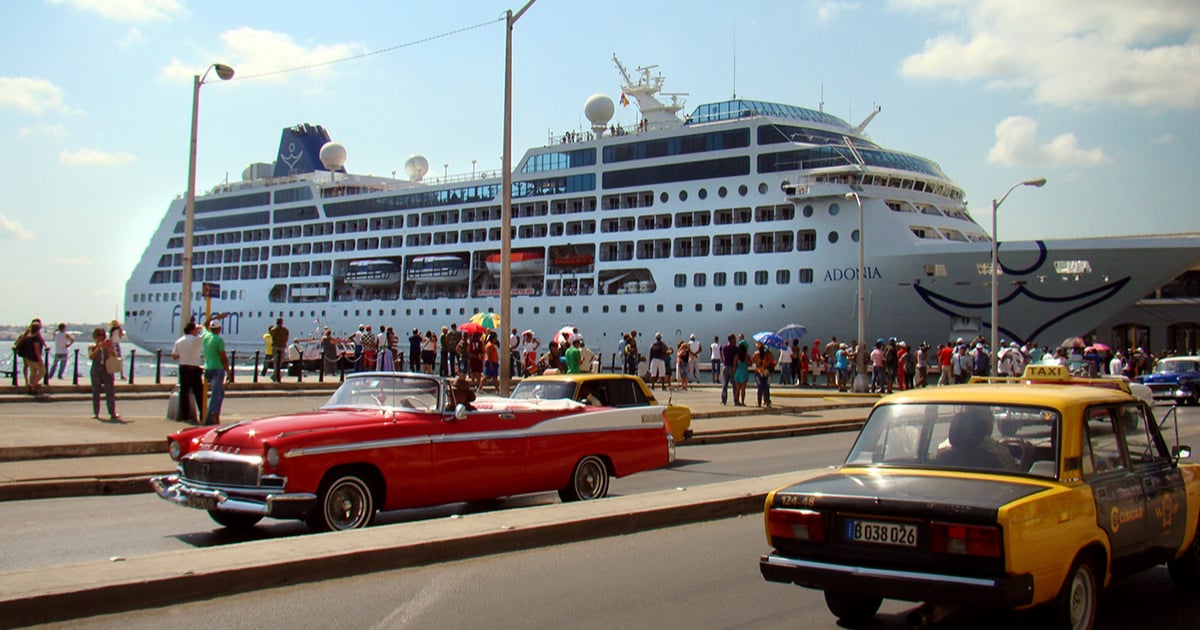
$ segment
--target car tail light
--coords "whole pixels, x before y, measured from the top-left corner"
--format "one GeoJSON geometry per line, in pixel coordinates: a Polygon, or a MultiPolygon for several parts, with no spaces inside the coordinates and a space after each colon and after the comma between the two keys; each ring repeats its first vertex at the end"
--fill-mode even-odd
{"type": "Polygon", "coordinates": [[[977,556],[997,558],[1001,556],[1001,533],[999,527],[989,526],[981,526],[933,522],[930,526],[930,547],[933,552],[940,553],[977,556]]]}
{"type": "Polygon", "coordinates": [[[824,516],[821,512],[810,510],[778,509],[772,508],[767,513],[767,527],[769,536],[783,538],[809,541],[823,544],[826,538],[825,533],[824,516]]]}

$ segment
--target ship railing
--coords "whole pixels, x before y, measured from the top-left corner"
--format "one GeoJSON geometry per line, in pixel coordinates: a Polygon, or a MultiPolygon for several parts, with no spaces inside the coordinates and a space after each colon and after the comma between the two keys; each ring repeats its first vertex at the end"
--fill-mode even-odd
{"type": "MultiPolygon", "coordinates": [[[[583,131],[567,131],[562,133],[548,132],[546,147],[564,144],[569,144],[593,141],[596,137],[594,132],[590,130],[583,131]]],[[[639,134],[648,130],[647,125],[643,122],[632,126],[610,125],[602,134],[611,137],[619,137],[639,134]]]]}

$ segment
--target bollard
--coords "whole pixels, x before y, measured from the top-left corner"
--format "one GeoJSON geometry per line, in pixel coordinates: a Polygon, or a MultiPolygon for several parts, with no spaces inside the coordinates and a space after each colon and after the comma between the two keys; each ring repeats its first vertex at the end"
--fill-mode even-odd
{"type": "Polygon", "coordinates": [[[74,351],[73,381],[72,379],[73,385],[79,385],[79,371],[78,367],[79,357],[79,350],[77,347],[74,351]]]}
{"type": "Polygon", "coordinates": [[[43,377],[43,385],[48,387],[50,378],[49,370],[51,353],[48,346],[44,348],[43,355],[43,365],[46,369],[46,373],[43,377]]]}
{"type": "Polygon", "coordinates": [[[252,382],[256,384],[258,383],[259,375],[259,368],[260,352],[256,350],[254,356],[254,370],[253,375],[252,382]]]}
{"type": "Polygon", "coordinates": [[[17,375],[18,365],[18,354],[14,348],[11,365],[12,368],[11,373],[11,380],[13,388],[18,386],[18,379],[17,375]]]}
{"type": "Polygon", "coordinates": [[[133,385],[135,380],[135,370],[136,350],[132,348],[130,355],[128,381],[129,385],[133,385]]]}
{"type": "Polygon", "coordinates": [[[229,354],[228,360],[229,366],[229,382],[232,383],[236,380],[236,350],[231,350],[229,354]]]}
{"type": "Polygon", "coordinates": [[[324,371],[325,360],[323,354],[319,360],[318,375],[318,383],[324,383],[325,369],[324,371]]]}
{"type": "Polygon", "coordinates": [[[162,354],[162,349],[157,349],[156,354],[155,384],[160,385],[162,381],[161,380],[162,354]]]}

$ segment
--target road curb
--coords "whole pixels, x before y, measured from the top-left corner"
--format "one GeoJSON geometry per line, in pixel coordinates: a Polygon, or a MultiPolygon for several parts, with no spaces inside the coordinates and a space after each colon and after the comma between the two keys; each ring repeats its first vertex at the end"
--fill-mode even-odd
{"type": "Polygon", "coordinates": [[[0,573],[0,618],[5,626],[34,625],[218,597],[251,590],[346,577],[625,534],[671,526],[761,512],[766,494],[772,489],[804,478],[806,473],[801,472],[578,503],[548,505],[370,528],[356,531],[256,541],[230,546],[161,553],[132,558],[0,573]]]}
{"type": "Polygon", "coordinates": [[[43,459],[66,458],[163,453],[167,453],[167,442],[164,435],[163,439],[116,442],[102,442],[83,444],[44,445],[13,447],[0,447],[0,462],[25,461],[43,459]]]}
{"type": "MultiPolygon", "coordinates": [[[[0,484],[0,502],[88,496],[141,494],[153,491],[149,482],[150,475],[141,475],[129,476],[124,474],[111,477],[97,477],[66,479],[53,479],[22,481],[0,484]]],[[[158,474],[167,474],[172,471],[168,470],[158,474]]]]}
{"type": "Polygon", "coordinates": [[[682,443],[683,445],[700,444],[716,444],[815,435],[839,432],[859,431],[865,423],[865,419],[822,422],[799,426],[784,426],[749,429],[745,430],[717,431],[696,435],[682,443]]]}

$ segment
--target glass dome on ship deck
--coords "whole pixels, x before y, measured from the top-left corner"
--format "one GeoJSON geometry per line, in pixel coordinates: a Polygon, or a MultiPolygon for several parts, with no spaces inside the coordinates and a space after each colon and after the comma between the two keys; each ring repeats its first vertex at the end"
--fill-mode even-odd
{"type": "Polygon", "coordinates": [[[741,99],[732,100],[699,105],[686,120],[691,123],[701,123],[728,120],[757,115],[767,115],[823,124],[849,131],[853,129],[848,123],[837,117],[823,112],[790,105],[741,99]]]}

